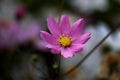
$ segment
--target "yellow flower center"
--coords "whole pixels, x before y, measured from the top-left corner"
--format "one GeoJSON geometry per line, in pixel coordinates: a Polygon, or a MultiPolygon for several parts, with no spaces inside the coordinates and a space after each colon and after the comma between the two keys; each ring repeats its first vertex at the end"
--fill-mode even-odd
{"type": "Polygon", "coordinates": [[[63,35],[61,36],[60,36],[59,40],[59,44],[63,47],[65,48],[70,46],[71,44],[71,37],[70,37],[63,35]]]}

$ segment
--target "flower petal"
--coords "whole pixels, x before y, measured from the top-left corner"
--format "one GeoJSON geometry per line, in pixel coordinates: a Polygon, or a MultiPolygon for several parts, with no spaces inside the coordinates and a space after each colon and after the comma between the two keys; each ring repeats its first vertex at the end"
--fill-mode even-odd
{"type": "Polygon", "coordinates": [[[62,16],[60,20],[60,25],[61,33],[64,34],[68,35],[70,31],[70,27],[69,18],[67,15],[62,15],[62,16]]]}
{"type": "Polygon", "coordinates": [[[91,33],[89,32],[86,33],[82,35],[76,39],[72,40],[74,41],[72,42],[77,44],[78,43],[85,44],[90,38],[91,33]]]}
{"type": "Polygon", "coordinates": [[[57,36],[61,35],[60,34],[59,26],[55,20],[55,19],[51,16],[47,18],[47,22],[48,28],[53,35],[57,36]]]}
{"type": "Polygon", "coordinates": [[[59,54],[60,52],[60,50],[56,49],[51,49],[51,52],[54,54],[59,54]]]}
{"type": "Polygon", "coordinates": [[[81,36],[80,43],[84,44],[85,43],[90,39],[90,37],[91,33],[89,32],[85,33],[85,34],[81,36]]]}
{"type": "Polygon", "coordinates": [[[56,44],[47,44],[47,48],[52,48],[56,49],[60,48],[60,46],[56,44]]]}
{"type": "Polygon", "coordinates": [[[79,43],[77,44],[72,44],[71,49],[72,51],[77,52],[81,52],[83,49],[84,45],[79,43]]]}
{"type": "Polygon", "coordinates": [[[47,32],[43,31],[41,31],[40,35],[42,39],[49,43],[50,44],[57,44],[57,39],[47,32]]]}
{"type": "Polygon", "coordinates": [[[48,44],[47,47],[50,48],[51,48],[51,52],[54,54],[59,54],[60,52],[60,47],[61,46],[57,45],[48,44]]]}
{"type": "Polygon", "coordinates": [[[47,43],[45,41],[39,40],[34,43],[36,48],[41,50],[42,51],[48,52],[48,48],[46,48],[47,43]]]}
{"type": "Polygon", "coordinates": [[[80,19],[78,20],[72,25],[70,35],[71,33],[71,36],[75,37],[79,36],[82,32],[84,24],[84,23],[83,19],[80,19]]]}
{"type": "Polygon", "coordinates": [[[61,55],[66,58],[70,58],[74,56],[74,55],[73,51],[69,48],[63,48],[61,51],[61,55]]]}

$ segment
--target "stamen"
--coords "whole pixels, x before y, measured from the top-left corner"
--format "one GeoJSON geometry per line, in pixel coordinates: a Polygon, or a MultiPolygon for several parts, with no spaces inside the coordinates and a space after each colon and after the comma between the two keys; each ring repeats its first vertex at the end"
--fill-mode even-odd
{"type": "Polygon", "coordinates": [[[71,44],[71,37],[70,37],[63,35],[61,36],[60,36],[59,40],[59,44],[64,48],[69,47],[71,44]]]}

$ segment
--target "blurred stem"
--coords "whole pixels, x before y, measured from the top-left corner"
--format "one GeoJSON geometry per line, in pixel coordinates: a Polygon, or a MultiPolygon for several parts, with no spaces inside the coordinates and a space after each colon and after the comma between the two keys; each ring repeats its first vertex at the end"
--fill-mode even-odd
{"type": "Polygon", "coordinates": [[[115,33],[115,29],[116,30],[119,28],[120,24],[117,25],[119,26],[114,27],[102,40],[89,52],[87,54],[79,63],[75,65],[72,69],[62,75],[64,76],[70,73],[80,66],[92,53],[105,41],[114,31],[115,33]]]}
{"type": "Polygon", "coordinates": [[[56,54],[54,58],[53,70],[54,74],[53,72],[53,79],[51,80],[61,80],[61,55],[60,54],[56,56],[56,54]]]}
{"type": "Polygon", "coordinates": [[[59,61],[58,62],[59,66],[58,64],[58,68],[59,72],[58,70],[59,74],[59,80],[61,80],[61,55],[58,55],[59,61]]]}

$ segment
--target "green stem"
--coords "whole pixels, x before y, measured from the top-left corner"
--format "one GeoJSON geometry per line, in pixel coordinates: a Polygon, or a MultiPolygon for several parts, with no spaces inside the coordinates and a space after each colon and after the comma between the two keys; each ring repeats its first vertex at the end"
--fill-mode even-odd
{"type": "Polygon", "coordinates": [[[64,76],[70,73],[80,66],[92,53],[105,41],[117,28],[118,30],[120,23],[117,27],[113,27],[115,28],[111,30],[99,43],[89,52],[88,53],[80,62],[79,60],[79,63],[72,68],[72,69],[63,74],[63,76],[64,76]]]}
{"type": "Polygon", "coordinates": [[[59,72],[58,70],[59,74],[59,80],[61,80],[61,55],[59,55],[58,59],[59,57],[58,65],[59,63],[58,68],[59,72]]]}

